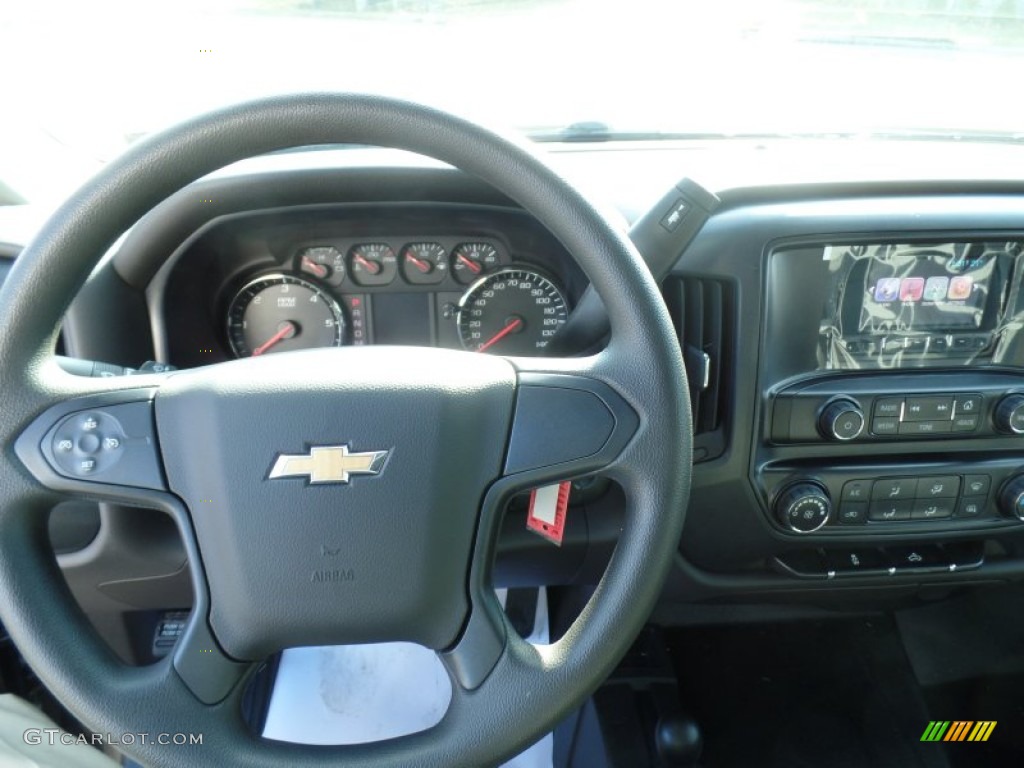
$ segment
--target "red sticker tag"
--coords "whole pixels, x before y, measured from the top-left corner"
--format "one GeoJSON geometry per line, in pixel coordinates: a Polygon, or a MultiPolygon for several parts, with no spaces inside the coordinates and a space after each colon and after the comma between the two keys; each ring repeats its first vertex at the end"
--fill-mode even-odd
{"type": "Polygon", "coordinates": [[[526,527],[559,546],[562,543],[571,482],[562,483],[534,489],[531,493],[526,527]]]}

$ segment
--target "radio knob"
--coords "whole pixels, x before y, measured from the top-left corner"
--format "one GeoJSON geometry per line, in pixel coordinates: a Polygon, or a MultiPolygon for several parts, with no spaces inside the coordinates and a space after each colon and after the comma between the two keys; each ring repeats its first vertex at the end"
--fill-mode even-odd
{"type": "Polygon", "coordinates": [[[783,526],[796,533],[811,533],[820,529],[827,523],[831,512],[831,502],[827,493],[821,486],[810,482],[802,482],[789,487],[778,499],[775,506],[776,513],[783,526]]]}
{"type": "Polygon", "coordinates": [[[1024,434],[1024,394],[1012,394],[1004,397],[998,404],[994,413],[995,426],[1002,432],[1010,434],[1024,434]]]}
{"type": "Polygon", "coordinates": [[[1024,475],[1018,475],[1007,482],[1003,487],[999,496],[999,508],[1005,516],[1024,521],[1024,475]]]}
{"type": "Polygon", "coordinates": [[[823,409],[819,418],[819,429],[826,438],[838,441],[847,441],[855,439],[862,433],[865,423],[865,416],[859,405],[855,401],[843,399],[832,402],[823,409]]]}

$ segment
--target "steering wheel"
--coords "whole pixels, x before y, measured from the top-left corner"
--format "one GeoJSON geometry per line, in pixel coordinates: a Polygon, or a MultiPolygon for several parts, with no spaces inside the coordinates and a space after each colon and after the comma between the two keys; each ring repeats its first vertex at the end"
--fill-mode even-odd
{"type": "Polygon", "coordinates": [[[364,95],[314,94],[258,100],[210,113],[142,141],[92,179],[56,212],[18,259],[0,294],[0,618],[31,667],[71,711],[97,733],[138,734],[124,750],[137,759],[168,766],[436,766],[492,764],[515,755],[579,705],[611,671],[651,613],[681,533],[690,479],[691,430],[687,384],[677,341],[656,285],[633,246],[574,190],[528,151],[469,122],[411,103],[364,95]],[[603,300],[610,316],[611,340],[599,354],[580,358],[507,359],[447,350],[386,347],[323,349],[245,359],[169,374],[98,380],[71,376],[58,367],[53,352],[61,318],[100,257],[121,233],[167,196],[221,166],[275,149],[341,142],[393,147],[428,155],[482,178],[541,220],[577,260],[603,300]],[[452,701],[442,721],[426,731],[382,742],[340,747],[294,745],[251,735],[239,711],[244,684],[259,662],[285,647],[399,641],[414,641],[437,651],[452,678],[452,701]],[[74,603],[47,541],[47,510],[69,495],[163,510],[175,518],[188,554],[195,592],[191,619],[172,656],[149,667],[132,667],[117,661],[74,603]],[[512,629],[494,595],[489,576],[500,518],[509,498],[528,489],[597,472],[618,482],[626,498],[625,522],[608,568],[584,610],[561,639],[548,646],[531,646],[512,629]],[[202,744],[160,745],[160,734],[202,734],[202,744]]]}

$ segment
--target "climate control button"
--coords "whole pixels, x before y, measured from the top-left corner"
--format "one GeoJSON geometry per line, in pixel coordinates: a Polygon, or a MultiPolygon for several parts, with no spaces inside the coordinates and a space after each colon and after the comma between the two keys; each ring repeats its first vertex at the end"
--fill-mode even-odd
{"type": "Polygon", "coordinates": [[[831,512],[831,501],[826,491],[819,485],[809,482],[803,482],[792,486],[781,495],[776,504],[776,513],[780,522],[791,531],[798,533],[811,533],[820,529],[828,522],[831,512]]]}

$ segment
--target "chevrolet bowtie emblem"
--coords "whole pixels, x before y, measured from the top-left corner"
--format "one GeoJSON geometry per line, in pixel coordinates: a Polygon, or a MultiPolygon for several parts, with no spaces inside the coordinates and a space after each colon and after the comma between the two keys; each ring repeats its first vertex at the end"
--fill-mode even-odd
{"type": "Polygon", "coordinates": [[[390,452],[386,450],[355,453],[350,453],[347,445],[313,447],[308,455],[279,454],[267,479],[273,479],[308,476],[310,484],[333,483],[348,483],[351,475],[379,475],[390,452]]]}

